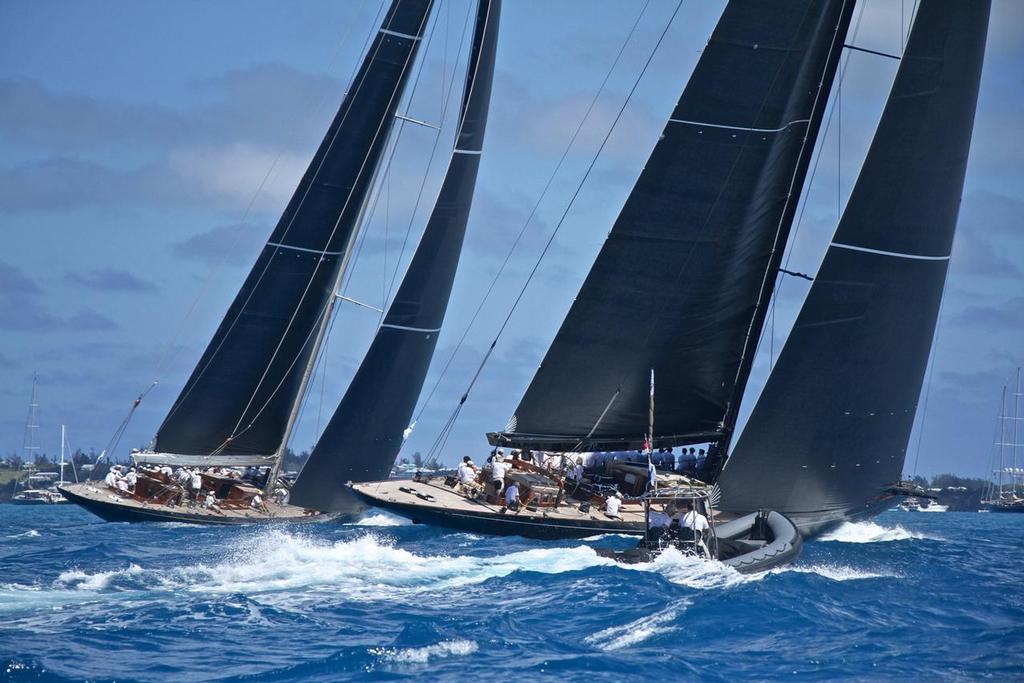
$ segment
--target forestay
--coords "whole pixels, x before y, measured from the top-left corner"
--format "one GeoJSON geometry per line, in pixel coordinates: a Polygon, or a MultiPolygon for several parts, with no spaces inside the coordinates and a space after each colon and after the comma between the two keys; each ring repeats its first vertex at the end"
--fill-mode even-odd
{"type": "Polygon", "coordinates": [[[492,442],[556,450],[633,448],[639,446],[647,429],[647,377],[653,368],[659,379],[656,446],[720,439],[731,426],[790,225],[852,12],[853,0],[773,0],[769,2],[729,2],[684,91],[569,312],[504,433],[489,435],[492,442]]]}
{"type": "Polygon", "coordinates": [[[431,360],[443,321],[461,252],[483,146],[498,36],[500,0],[479,0],[455,145],[439,195],[418,247],[394,299],[360,367],[292,489],[291,502],[324,511],[347,511],[355,505],[344,484],[349,481],[372,481],[386,478],[403,442],[403,432],[409,424],[431,360]]]}
{"type": "Polygon", "coordinates": [[[427,20],[432,0],[394,0],[326,135],[276,227],[194,371],[157,433],[154,451],[184,455],[246,456],[269,462],[282,445],[336,287],[336,283],[350,251],[370,184],[383,150],[427,20]]]}

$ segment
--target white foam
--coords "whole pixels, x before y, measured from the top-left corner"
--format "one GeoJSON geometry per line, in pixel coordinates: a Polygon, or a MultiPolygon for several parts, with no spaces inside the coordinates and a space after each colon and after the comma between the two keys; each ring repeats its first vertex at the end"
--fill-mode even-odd
{"type": "Polygon", "coordinates": [[[676,626],[672,625],[680,614],[692,603],[688,600],[679,600],[665,608],[652,614],[640,618],[623,625],[610,627],[595,633],[584,638],[584,642],[591,646],[604,651],[614,651],[634,645],[649,639],[657,635],[678,630],[676,626]]]}
{"type": "Polygon", "coordinates": [[[770,573],[775,574],[794,572],[814,574],[833,581],[842,581],[888,578],[900,578],[899,574],[860,570],[849,567],[837,565],[818,564],[814,565],[792,565],[785,567],[771,570],[770,573]]]}
{"type": "Polygon", "coordinates": [[[355,522],[347,524],[353,526],[386,527],[412,525],[411,520],[385,511],[374,510],[369,512],[355,522]]]}
{"type": "Polygon", "coordinates": [[[31,529],[27,531],[22,533],[6,536],[10,539],[27,538],[33,538],[38,537],[41,535],[37,530],[31,529]]]}
{"type": "Polygon", "coordinates": [[[638,536],[629,534],[615,533],[603,533],[582,538],[581,541],[597,541],[616,538],[626,538],[636,540],[638,536]]]}
{"type": "Polygon", "coordinates": [[[942,540],[908,530],[900,525],[893,527],[885,527],[871,521],[845,522],[836,529],[821,536],[817,540],[829,542],[858,543],[868,543],[926,539],[931,540],[942,540]]]}
{"type": "Polygon", "coordinates": [[[742,574],[722,562],[705,560],[701,558],[685,554],[674,548],[668,548],[658,555],[652,562],[621,566],[626,569],[657,572],[670,582],[691,588],[703,590],[726,588],[761,579],[761,574],[747,575],[742,574]]]}
{"type": "Polygon", "coordinates": [[[333,599],[365,601],[407,599],[414,594],[445,594],[458,587],[473,585],[521,571],[555,574],[610,564],[611,560],[599,557],[588,547],[564,548],[539,548],[492,557],[418,555],[369,534],[353,540],[330,542],[309,539],[280,530],[269,530],[241,543],[225,561],[208,564],[203,563],[168,569],[149,569],[133,565],[121,570],[90,573],[76,569],[63,572],[53,586],[57,589],[92,592],[115,590],[158,590],[221,594],[238,592],[250,595],[264,594],[285,601],[323,600],[325,593],[333,599]]]}
{"type": "Polygon", "coordinates": [[[368,652],[384,661],[405,664],[413,664],[426,663],[433,659],[455,656],[465,656],[477,652],[480,646],[474,641],[458,639],[460,640],[446,640],[432,645],[415,648],[372,648],[368,652]]]}

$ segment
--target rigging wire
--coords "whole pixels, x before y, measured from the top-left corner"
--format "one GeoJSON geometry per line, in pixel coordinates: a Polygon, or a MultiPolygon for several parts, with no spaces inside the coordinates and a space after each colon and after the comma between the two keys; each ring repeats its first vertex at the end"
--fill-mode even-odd
{"type": "MultiPolygon", "coordinates": [[[[260,417],[277,392],[287,379],[290,372],[303,353],[311,337],[313,331],[319,329],[333,302],[329,299],[321,309],[314,326],[278,383],[273,389],[265,402],[256,412],[245,427],[241,428],[248,412],[270,370],[283,344],[285,338],[293,325],[301,307],[296,307],[261,377],[250,397],[231,433],[219,447],[215,450],[214,454],[221,452],[228,443],[242,434],[254,425],[256,420],[260,417]]],[[[331,242],[338,230],[352,197],[352,192],[350,191],[340,212],[333,228],[325,241],[325,250],[331,242]]],[[[365,171],[373,145],[384,126],[383,118],[379,124],[370,145],[358,171],[357,178],[365,171]]],[[[319,260],[314,268],[300,297],[300,301],[304,299],[309,292],[323,261],[319,260]]],[[[342,126],[338,126],[325,154],[314,175],[318,175],[329,154],[331,148],[338,139],[342,126]]],[[[402,72],[409,68],[414,51],[410,50],[402,67],[402,72]]],[[[283,238],[291,228],[298,213],[298,208],[291,216],[283,238]]],[[[312,181],[307,187],[299,204],[300,208],[313,185],[312,181]]],[[[391,96],[391,101],[400,94],[396,82],[396,87],[391,96]]],[[[269,259],[260,276],[260,281],[269,268],[270,261],[269,259]]],[[[255,286],[247,299],[247,303],[255,291],[255,286]]],[[[240,317],[240,314],[232,323],[232,328],[240,317]]],[[[383,45],[383,41],[379,41],[377,50],[383,45]]],[[[428,17],[424,16],[423,22],[429,21],[428,17]]],[[[347,118],[350,108],[343,119],[347,118]]],[[[418,29],[422,32],[422,24],[418,29]]],[[[429,33],[433,36],[433,30],[429,33]]],[[[241,310],[245,310],[244,304],[241,310]]],[[[276,246],[275,251],[280,248],[276,246]]],[[[371,59],[376,57],[376,53],[371,59]]]]}
{"type": "MultiPolygon", "coordinates": [[[[207,362],[203,365],[201,369],[197,366],[198,373],[196,380],[202,377],[205,372],[213,361],[225,341],[244,311],[255,290],[261,282],[269,267],[270,259],[261,271],[256,283],[246,300],[240,308],[238,313],[232,321],[227,332],[214,350],[207,362]]],[[[175,402],[168,414],[164,419],[164,423],[172,417],[190,394],[197,382],[191,382],[175,402]]],[[[370,27],[370,32],[368,35],[363,47],[363,53],[365,53],[368,45],[376,35],[381,13],[383,10],[384,6],[383,3],[370,27]]],[[[361,60],[356,62],[353,73],[350,78],[349,85],[346,91],[346,96],[355,87],[357,91],[362,88],[362,81],[356,86],[355,80],[362,62],[361,60]]],[[[295,212],[290,219],[281,238],[283,239],[291,228],[295,216],[305,199],[312,184],[312,182],[306,189],[295,212]]],[[[320,168],[322,168],[323,160],[314,173],[314,179],[318,176],[320,168]]],[[[337,138],[336,134],[328,147],[328,153],[333,145],[337,138]]],[[[343,122],[347,118],[349,111],[347,109],[341,121],[343,122]]],[[[278,246],[275,250],[275,254],[279,248],[278,246]]],[[[376,50],[373,55],[376,56],[376,50]]],[[[379,50],[379,44],[377,49],[379,50]]],[[[283,154],[283,148],[281,153],[283,154]]]]}
{"type": "Polygon", "coordinates": [[[651,1],[646,0],[616,56],[606,73],[599,87],[574,131],[541,192],[499,267],[496,271],[455,347],[451,353],[416,415],[414,421],[418,421],[426,410],[475,323],[504,272],[527,229],[532,222],[580,133],[611,77],[651,1]]]}
{"type": "MultiPolygon", "coordinates": [[[[219,453],[229,442],[244,433],[255,424],[255,422],[270,403],[274,397],[286,380],[289,373],[301,355],[303,350],[309,342],[320,325],[322,325],[324,316],[330,314],[330,306],[328,305],[321,310],[316,320],[316,324],[312,327],[295,358],[294,358],[278,383],[270,393],[267,399],[257,411],[250,421],[248,425],[239,431],[235,431],[213,454],[219,453]]],[[[242,415],[235,427],[235,430],[238,430],[244,417],[252,403],[259,388],[258,385],[250,398],[249,403],[243,411],[242,415]]],[[[298,398],[300,402],[300,412],[306,400],[309,395],[304,395],[298,398]]],[[[432,37],[436,26],[436,21],[429,32],[432,37]]],[[[340,223],[340,216],[338,222],[335,226],[335,231],[340,223]]],[[[328,243],[333,238],[333,234],[328,237],[328,243]]],[[[312,275],[309,281],[312,282],[312,275]]],[[[307,283],[307,292],[309,287],[307,283]]],[[[269,363],[267,370],[269,372],[269,363]]],[[[365,165],[366,159],[363,160],[365,165]]],[[[424,55],[427,50],[425,48],[424,55]]],[[[409,66],[407,62],[406,68],[409,66]]],[[[314,269],[314,277],[316,271],[314,269]]],[[[271,363],[274,361],[272,357],[271,363]]],[[[345,212],[343,208],[342,213],[345,212]]],[[[264,376],[267,375],[265,371],[264,376]]],[[[294,320],[294,314],[292,319],[294,320]]]]}
{"type": "MultiPolygon", "coordinates": [[[[810,200],[811,192],[825,148],[824,142],[828,136],[836,110],[836,100],[833,100],[827,114],[824,128],[820,136],[822,143],[817,148],[817,154],[809,177],[805,185],[805,190],[802,195],[800,209],[788,242],[787,250],[782,269],[784,271],[789,270],[797,237],[802,226],[805,213],[810,200]]],[[[774,294],[771,300],[770,321],[770,335],[762,335],[755,350],[756,355],[762,340],[767,336],[769,341],[769,371],[774,367],[774,350],[776,310],[785,276],[779,278],[774,294]]],[[[855,44],[861,27],[864,11],[866,5],[862,3],[859,7],[857,16],[854,22],[852,34],[849,42],[855,44]]],[[[837,84],[841,87],[850,63],[851,55],[847,54],[837,76],[837,84]]]]}
{"type": "Polygon", "coordinates": [[[629,103],[664,39],[684,1],[679,0],[657,41],[611,124],[600,145],[591,160],[587,168],[532,268],[472,378],[446,424],[446,431],[438,436],[427,455],[436,455],[436,448],[442,447],[447,440],[451,428],[498,342],[516,310],[538,269],[596,164],[629,103]]]}

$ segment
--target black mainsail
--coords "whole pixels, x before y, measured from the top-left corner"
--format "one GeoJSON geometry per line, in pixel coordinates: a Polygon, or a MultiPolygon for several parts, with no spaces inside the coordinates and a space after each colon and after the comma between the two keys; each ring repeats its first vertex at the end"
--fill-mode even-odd
{"type": "Polygon", "coordinates": [[[480,0],[478,8],[454,150],[433,211],[403,281],[368,351],[340,403],[291,490],[291,503],[324,511],[349,511],[359,507],[345,487],[347,481],[370,481],[386,478],[403,443],[403,434],[410,421],[435,348],[446,310],[461,252],[482,151],[494,67],[501,0],[480,0]]]}
{"type": "Polygon", "coordinates": [[[560,329],[504,433],[489,435],[491,442],[562,451],[638,447],[647,429],[648,375],[653,368],[659,379],[656,446],[727,439],[749,369],[774,279],[787,237],[853,10],[853,0],[776,0],[728,3],[684,91],[560,329]]]}
{"type": "Polygon", "coordinates": [[[879,506],[892,504],[882,494],[900,478],[937,320],[956,225],[971,138],[989,17],[989,1],[923,0],[875,136],[833,240],[774,369],[721,476],[722,509],[739,512],[770,508],[791,516],[804,531],[812,533],[844,519],[878,512],[879,506]]]}
{"type": "Polygon", "coordinates": [[[330,315],[337,282],[347,262],[371,182],[379,162],[430,11],[432,0],[394,0],[326,135],[276,227],[202,357],[156,435],[151,462],[168,453],[175,462],[212,462],[210,456],[232,464],[273,464],[286,442],[325,324],[330,315]]]}

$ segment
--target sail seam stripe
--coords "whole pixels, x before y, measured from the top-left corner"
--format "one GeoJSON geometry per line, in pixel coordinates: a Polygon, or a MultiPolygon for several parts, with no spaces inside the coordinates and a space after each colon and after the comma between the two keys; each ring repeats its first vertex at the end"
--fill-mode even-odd
{"type": "Polygon", "coordinates": [[[839,243],[833,241],[830,246],[849,250],[914,260],[937,261],[948,261],[951,255],[941,256],[931,256],[881,250],[839,243]]]}
{"type": "Polygon", "coordinates": [[[267,242],[265,246],[316,254],[324,256],[336,256],[345,252],[341,251],[327,251],[301,247],[279,243],[267,242]]]}
{"type": "Polygon", "coordinates": [[[670,118],[668,122],[698,126],[747,132],[775,133],[781,132],[797,124],[806,124],[810,122],[810,119],[801,119],[792,121],[781,127],[772,129],[768,128],[759,128],[736,126],[681,119],[670,118]]]}
{"type": "Polygon", "coordinates": [[[475,150],[455,149],[453,153],[459,154],[478,155],[482,155],[482,150],[475,150]]]}
{"type": "Polygon", "coordinates": [[[403,33],[383,28],[379,30],[379,33],[409,39],[415,41],[419,41],[421,38],[415,35],[403,33]]]}
{"type": "Polygon", "coordinates": [[[441,328],[425,328],[406,326],[399,325],[388,323],[383,323],[380,327],[408,331],[434,333],[439,332],[441,328]]]}

